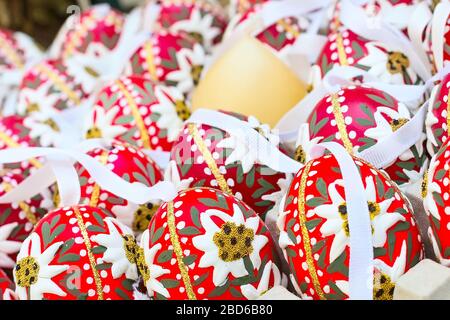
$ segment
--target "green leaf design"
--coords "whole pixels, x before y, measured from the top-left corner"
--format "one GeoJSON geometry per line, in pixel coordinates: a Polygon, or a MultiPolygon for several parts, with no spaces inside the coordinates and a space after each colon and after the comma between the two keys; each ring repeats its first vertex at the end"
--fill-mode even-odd
{"type": "Polygon", "coordinates": [[[305,226],[306,226],[308,230],[312,230],[313,229],[318,225],[319,225],[322,220],[319,218],[315,219],[309,220],[305,222],[305,226]]]}
{"type": "Polygon", "coordinates": [[[130,296],[129,298],[128,296],[121,288],[117,287],[115,289],[116,294],[122,298],[124,300],[130,300],[130,296]]]}
{"type": "Polygon", "coordinates": [[[74,243],[74,239],[72,238],[64,242],[60,249],[61,250],[60,253],[62,255],[64,254],[71,249],[74,243]]]}
{"type": "Polygon", "coordinates": [[[179,233],[181,235],[196,235],[201,234],[201,231],[197,228],[193,226],[189,226],[180,230],[179,233]]]}
{"type": "Polygon", "coordinates": [[[236,298],[243,298],[243,297],[242,293],[235,288],[233,287],[231,287],[230,290],[231,295],[236,298]]]}
{"type": "Polygon", "coordinates": [[[327,186],[325,182],[322,178],[318,178],[316,181],[316,187],[319,192],[323,198],[328,200],[328,197],[327,186]]]}
{"type": "Polygon", "coordinates": [[[72,262],[76,262],[80,260],[80,256],[76,254],[70,253],[68,254],[66,254],[59,257],[57,261],[58,261],[58,263],[72,262]]]}
{"type": "Polygon", "coordinates": [[[324,204],[327,202],[327,199],[326,199],[319,197],[315,197],[306,201],[307,206],[314,208],[324,204]]]}
{"type": "Polygon", "coordinates": [[[383,198],[385,193],[384,185],[379,176],[377,175],[375,179],[376,181],[376,185],[377,193],[379,197],[383,198]]]}
{"type": "Polygon", "coordinates": [[[209,276],[209,271],[205,273],[204,273],[199,277],[195,280],[194,279],[193,284],[194,286],[198,286],[206,280],[209,276]]]}
{"type": "Polygon", "coordinates": [[[183,261],[186,266],[188,266],[195,262],[197,260],[198,256],[194,254],[191,255],[183,257],[183,261]]]}
{"type": "Polygon", "coordinates": [[[177,280],[169,279],[163,279],[160,281],[164,288],[169,289],[178,287],[180,284],[181,283],[177,280]]]}
{"type": "Polygon", "coordinates": [[[159,240],[163,233],[164,229],[164,228],[162,225],[161,227],[157,229],[154,233],[151,233],[151,241],[152,243],[156,243],[159,240]]]}
{"type": "Polygon", "coordinates": [[[342,254],[331,263],[329,265],[327,268],[327,272],[329,273],[333,273],[338,272],[344,275],[348,275],[348,266],[345,265],[345,261],[347,256],[347,252],[343,250],[342,254]]]}
{"type": "Polygon", "coordinates": [[[99,226],[95,225],[91,224],[93,225],[89,225],[86,229],[91,232],[95,232],[104,233],[107,231],[105,229],[99,226]]]}
{"type": "Polygon", "coordinates": [[[102,253],[106,252],[107,248],[103,246],[99,245],[96,246],[92,248],[92,253],[97,254],[104,254],[102,253]]]}
{"type": "Polygon", "coordinates": [[[192,221],[197,228],[202,228],[202,226],[200,222],[200,219],[199,215],[200,215],[199,211],[196,207],[192,206],[191,209],[190,213],[192,221]]]}
{"type": "Polygon", "coordinates": [[[102,217],[99,213],[94,211],[93,214],[94,217],[98,225],[99,225],[104,227],[105,225],[102,217]]]}
{"type": "Polygon", "coordinates": [[[218,297],[223,295],[228,289],[230,285],[230,284],[229,280],[227,280],[224,285],[215,287],[210,293],[208,296],[209,297],[218,297]]]}
{"type": "Polygon", "coordinates": [[[157,262],[161,264],[166,262],[170,260],[172,258],[173,254],[173,250],[166,250],[162,252],[161,251],[161,255],[160,253],[157,259],[157,262]]]}

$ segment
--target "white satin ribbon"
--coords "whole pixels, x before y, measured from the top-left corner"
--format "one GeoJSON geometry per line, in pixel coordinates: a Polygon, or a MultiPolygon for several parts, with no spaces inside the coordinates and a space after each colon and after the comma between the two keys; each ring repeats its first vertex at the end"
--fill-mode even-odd
{"type": "Polygon", "coordinates": [[[154,150],[151,150],[143,149],[142,152],[147,155],[163,170],[165,170],[168,166],[170,159],[170,152],[154,150]]]}
{"type": "Polygon", "coordinates": [[[405,35],[400,31],[389,25],[381,20],[377,20],[376,23],[366,15],[364,9],[359,6],[354,4],[349,0],[341,0],[340,20],[343,25],[355,33],[369,40],[381,42],[406,54],[411,62],[411,66],[421,78],[425,81],[431,78],[431,67],[428,60],[423,60],[423,57],[417,54],[415,48],[405,35]],[[371,21],[373,25],[369,25],[371,21]]]}
{"type": "Polygon", "coordinates": [[[140,204],[144,204],[151,200],[158,200],[169,201],[175,197],[177,192],[173,183],[165,181],[159,182],[150,188],[139,182],[130,183],[108,169],[95,159],[84,153],[89,149],[97,147],[104,147],[104,143],[100,140],[89,142],[78,149],[36,148],[23,148],[9,149],[0,151],[0,164],[21,162],[33,158],[46,158],[48,161],[43,167],[35,171],[20,184],[0,198],[0,203],[7,203],[25,201],[57,182],[61,198],[61,203],[65,206],[78,204],[80,200],[80,190],[78,177],[72,165],[77,162],[84,167],[91,177],[101,188],[133,203],[140,204]]]}
{"type": "Polygon", "coordinates": [[[216,111],[204,109],[199,109],[192,114],[192,115],[185,123],[191,123],[208,125],[225,131],[235,136],[241,137],[245,143],[249,151],[255,154],[257,159],[258,163],[265,165],[276,171],[286,173],[297,173],[301,166],[301,164],[281,152],[276,146],[272,144],[264,137],[260,134],[246,122],[229,115],[216,111]]]}
{"type": "Polygon", "coordinates": [[[445,43],[445,33],[447,21],[449,19],[450,11],[450,2],[446,1],[441,1],[436,7],[432,19],[432,33],[431,38],[432,50],[437,70],[443,69],[444,63],[444,55],[443,55],[445,43]]]}
{"type": "Polygon", "coordinates": [[[344,183],[344,188],[350,237],[349,238],[350,261],[349,262],[349,297],[353,300],[373,300],[373,261],[374,257],[370,215],[368,210],[367,199],[363,182],[358,169],[353,159],[340,144],[333,142],[322,143],[314,147],[312,152],[313,158],[320,157],[327,148],[336,159],[339,165],[344,183]]]}

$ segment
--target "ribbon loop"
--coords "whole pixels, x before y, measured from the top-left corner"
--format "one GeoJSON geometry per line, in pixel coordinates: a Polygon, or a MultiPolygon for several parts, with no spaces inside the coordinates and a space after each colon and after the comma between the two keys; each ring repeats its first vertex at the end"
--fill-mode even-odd
{"type": "Polygon", "coordinates": [[[345,200],[346,200],[349,231],[350,236],[349,243],[350,256],[349,269],[349,295],[352,300],[373,300],[373,261],[374,257],[370,216],[367,204],[367,197],[361,175],[353,159],[340,144],[333,142],[328,142],[319,144],[313,148],[313,156],[318,157],[327,149],[331,152],[337,161],[341,171],[344,184],[345,200]]]}

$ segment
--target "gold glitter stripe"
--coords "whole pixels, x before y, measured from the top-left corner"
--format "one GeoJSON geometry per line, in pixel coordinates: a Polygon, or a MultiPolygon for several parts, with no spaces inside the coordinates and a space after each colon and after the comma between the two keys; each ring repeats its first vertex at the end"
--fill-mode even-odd
{"type": "Polygon", "coordinates": [[[450,90],[449,88],[447,95],[448,99],[447,100],[447,131],[448,136],[446,137],[449,137],[450,135],[450,90]]]}
{"type": "Polygon", "coordinates": [[[169,202],[167,205],[167,221],[169,229],[170,234],[171,242],[173,246],[177,261],[178,265],[186,290],[189,300],[197,300],[196,296],[193,289],[188,270],[188,267],[184,264],[183,259],[183,254],[176,230],[174,213],[173,202],[169,202]]]}
{"type": "Polygon", "coordinates": [[[152,47],[152,43],[150,41],[146,43],[144,47],[146,60],[147,67],[150,74],[152,80],[157,81],[158,81],[158,78],[155,65],[154,63],[154,59],[152,47]]]}
{"type": "MultiPolygon", "coordinates": [[[[27,203],[23,202],[19,202],[19,206],[22,211],[24,212],[26,217],[28,221],[34,225],[38,222],[38,220],[36,216],[31,210],[30,206],[27,203]]],[[[13,188],[14,187],[10,184],[5,182],[3,182],[2,185],[5,192],[8,192],[12,190],[13,188]]]]}
{"type": "Polygon", "coordinates": [[[311,161],[306,164],[301,177],[301,182],[299,188],[298,198],[298,202],[299,220],[301,228],[302,236],[302,243],[304,244],[304,248],[306,256],[306,260],[308,267],[309,273],[311,277],[313,285],[317,294],[318,294],[321,300],[326,300],[325,296],[320,284],[314,262],[312,252],[311,244],[308,230],[306,226],[305,201],[305,193],[307,178],[312,165],[313,161],[311,161]]]}
{"type": "Polygon", "coordinates": [[[339,60],[340,65],[344,66],[348,66],[349,64],[347,58],[347,56],[345,52],[345,48],[343,43],[343,39],[341,33],[338,32],[337,35],[336,42],[339,60]]]}
{"type": "Polygon", "coordinates": [[[136,122],[136,124],[139,130],[141,135],[141,139],[143,143],[143,147],[146,149],[151,149],[150,140],[150,138],[141,115],[137,106],[132,96],[123,83],[119,80],[116,83],[121,91],[125,97],[129,106],[131,109],[132,114],[136,122]]]}
{"type": "Polygon", "coordinates": [[[277,22],[277,24],[280,26],[288,33],[292,34],[295,38],[298,38],[300,36],[300,32],[296,30],[287,22],[283,19],[282,19],[277,22]]]}
{"type": "Polygon", "coordinates": [[[191,123],[188,126],[189,134],[193,137],[194,141],[202,155],[208,167],[213,174],[221,190],[229,195],[233,195],[232,191],[228,185],[224,177],[220,172],[215,161],[212,156],[209,150],[202,139],[195,124],[191,123]]]}
{"type": "Polygon", "coordinates": [[[16,52],[10,45],[9,41],[6,39],[2,39],[0,42],[0,48],[2,48],[4,53],[5,53],[6,58],[17,68],[21,69],[25,66],[24,65],[22,61],[16,52]]]}
{"type": "MultiPolygon", "coordinates": [[[[97,207],[98,202],[99,200],[100,190],[100,186],[96,183],[95,182],[93,189],[89,204],[92,207],[97,207]]],[[[103,150],[101,155],[100,158],[100,162],[102,165],[106,165],[109,153],[109,151],[107,150],[103,150]]]]}
{"type": "Polygon", "coordinates": [[[58,74],[53,71],[48,67],[41,64],[41,65],[37,66],[37,69],[48,77],[55,85],[62,92],[67,95],[67,96],[74,104],[79,105],[81,102],[80,98],[77,96],[76,92],[75,92],[68,87],[60,77],[58,74]]]}
{"type": "Polygon", "coordinates": [[[92,251],[92,245],[88,234],[81,214],[77,207],[71,207],[75,213],[77,219],[77,223],[81,231],[85,245],[93,275],[95,281],[97,294],[98,296],[97,300],[103,300],[103,289],[101,279],[97,270],[95,258],[92,251]]]}
{"type": "MultiPolygon", "coordinates": [[[[18,148],[22,146],[19,144],[7,135],[4,132],[0,131],[0,140],[1,140],[10,148],[18,148]]],[[[37,168],[40,168],[44,165],[34,158],[32,158],[28,160],[33,166],[37,168]]]]}
{"type": "Polygon", "coordinates": [[[331,97],[332,102],[333,112],[341,139],[347,151],[351,154],[353,154],[353,146],[348,136],[345,123],[344,118],[341,111],[341,106],[338,100],[338,95],[336,94],[332,94],[331,97]]]}

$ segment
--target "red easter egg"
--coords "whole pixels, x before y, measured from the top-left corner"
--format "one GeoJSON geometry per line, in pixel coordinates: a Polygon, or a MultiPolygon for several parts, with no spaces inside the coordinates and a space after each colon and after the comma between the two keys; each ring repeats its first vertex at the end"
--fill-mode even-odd
{"type": "Polygon", "coordinates": [[[8,300],[8,297],[11,297],[11,293],[15,292],[14,291],[14,283],[13,283],[2,269],[0,269],[0,300],[8,300]]]}
{"type": "Polygon", "coordinates": [[[87,206],[74,206],[56,210],[46,215],[36,226],[34,230],[24,242],[17,257],[17,263],[14,269],[14,278],[16,285],[16,292],[21,300],[57,300],[61,299],[68,300],[80,299],[85,300],[114,300],[131,299],[133,295],[132,285],[138,276],[135,261],[136,244],[131,231],[125,226],[100,209],[87,206]]]}
{"type": "Polygon", "coordinates": [[[370,41],[359,36],[350,30],[341,27],[337,31],[333,32],[328,35],[328,40],[320,53],[316,63],[319,69],[322,77],[335,65],[346,66],[352,66],[367,70],[369,74],[377,77],[380,81],[395,84],[418,84],[422,81],[413,69],[408,56],[404,53],[390,49],[388,45],[374,41],[370,41]]]}
{"type": "Polygon", "coordinates": [[[184,0],[184,1],[162,0],[161,7],[157,22],[160,27],[176,32],[186,34],[191,37],[208,51],[212,50],[212,47],[220,42],[224,31],[227,24],[227,20],[222,8],[218,5],[204,0],[196,1],[184,0]]]}
{"type": "Polygon", "coordinates": [[[87,98],[92,91],[98,79],[76,63],[72,62],[65,63],[61,60],[53,60],[49,59],[41,62],[33,66],[24,74],[20,88],[17,112],[22,115],[34,113],[41,118],[48,116],[66,109],[74,108],[80,105],[85,98],[87,98]]]}
{"type": "MultiPolygon", "coordinates": [[[[330,94],[321,99],[308,119],[310,137],[305,137],[301,145],[304,152],[312,147],[305,147],[314,138],[315,144],[326,141],[334,141],[343,145],[351,153],[365,150],[387,137],[406,123],[411,119],[411,115],[407,107],[385,92],[364,85],[347,87],[334,94],[330,94]]],[[[393,180],[399,184],[410,182],[420,170],[426,160],[424,149],[425,133],[423,138],[407,151],[400,155],[395,162],[385,167],[386,171],[393,180]]],[[[302,153],[297,151],[298,155],[302,153]]]]}
{"type": "Polygon", "coordinates": [[[427,149],[430,154],[433,155],[441,148],[442,144],[446,142],[449,136],[448,133],[449,128],[448,127],[448,101],[450,90],[450,74],[446,74],[443,78],[432,90],[431,92],[426,119],[427,149]]]}
{"type": "Polygon", "coordinates": [[[181,130],[183,123],[190,115],[190,110],[183,94],[173,87],[156,84],[148,79],[138,76],[122,77],[108,85],[99,93],[97,101],[92,111],[88,116],[85,126],[85,138],[99,138],[116,139],[133,145],[140,148],[165,151],[169,151],[181,130]]]}
{"type": "Polygon", "coordinates": [[[428,170],[424,177],[422,185],[422,194],[424,207],[429,219],[430,225],[428,232],[437,260],[443,265],[450,267],[450,224],[449,209],[450,205],[449,194],[449,169],[450,171],[449,161],[450,155],[449,140],[447,140],[433,157],[430,162],[428,170]]]}
{"type": "MultiPolygon", "coordinates": [[[[21,244],[30,233],[34,227],[38,222],[49,210],[53,209],[52,197],[50,191],[47,189],[28,200],[17,203],[5,204],[0,204],[0,268],[8,269],[13,268],[16,255],[20,248],[21,244]]],[[[14,173],[18,170],[5,171],[0,178],[0,197],[13,189],[26,178],[20,174],[14,173]]]]}
{"type": "MultiPolygon", "coordinates": [[[[24,147],[40,147],[39,141],[31,137],[31,130],[25,124],[25,119],[19,116],[7,116],[9,117],[0,118],[0,150],[24,147]]],[[[23,176],[27,176],[30,170],[42,167],[42,162],[38,159],[33,159],[19,163],[5,164],[2,168],[15,169],[23,176]]]]}
{"type": "MultiPolygon", "coordinates": [[[[275,23],[264,29],[259,31],[255,36],[258,40],[274,49],[274,50],[279,51],[290,45],[292,45],[297,39],[308,27],[310,23],[306,17],[300,16],[295,17],[288,17],[281,19],[275,23]]],[[[244,13],[236,16],[230,22],[227,28],[227,34],[231,34],[233,30],[250,20],[254,14],[261,10],[264,4],[256,5],[252,7],[244,13]]]]}
{"type": "MultiPolygon", "coordinates": [[[[281,192],[279,183],[287,177],[284,173],[277,172],[264,165],[258,163],[253,153],[249,152],[245,155],[241,153],[245,137],[227,133],[220,129],[204,124],[187,123],[171,151],[170,162],[172,181],[183,189],[190,186],[201,187],[211,187],[219,189],[228,194],[233,195],[247,204],[264,219],[265,215],[273,207],[274,202],[271,196],[281,192]]],[[[261,125],[256,118],[252,117],[247,118],[237,114],[231,114],[244,122],[247,122],[272,143],[278,147],[277,138],[271,131],[268,125],[261,125]]]]}
{"type": "Polygon", "coordinates": [[[190,93],[199,82],[205,61],[205,52],[202,46],[183,34],[161,30],[152,33],[150,39],[143,44],[130,59],[127,74],[132,74],[146,77],[156,82],[162,82],[171,86],[175,86],[182,92],[186,94],[190,93]]]}
{"type": "MultiPolygon", "coordinates": [[[[347,211],[342,175],[336,159],[330,154],[310,161],[294,177],[287,195],[284,208],[278,222],[281,233],[279,243],[289,264],[297,286],[305,298],[322,299],[347,299],[349,294],[349,285],[348,281],[350,248],[347,211]]],[[[380,171],[354,157],[361,175],[367,197],[373,238],[374,256],[374,299],[392,299],[396,280],[424,257],[421,239],[410,204],[394,183],[380,171]]]]}
{"type": "Polygon", "coordinates": [[[124,15],[118,11],[113,9],[106,5],[97,5],[85,11],[74,20],[68,20],[62,28],[59,38],[61,43],[54,44],[57,48],[58,58],[67,59],[77,55],[78,53],[89,54],[96,56],[100,56],[108,54],[117,45],[125,20],[124,15]]]}
{"type": "MultiPolygon", "coordinates": [[[[139,205],[132,203],[125,199],[120,198],[109,192],[100,188],[90,177],[89,173],[82,166],[78,165],[76,167],[80,177],[81,191],[81,204],[85,204],[91,206],[105,209],[112,213],[117,219],[132,229],[136,232],[141,232],[147,229],[149,221],[159,206],[159,202],[149,202],[143,205],[139,205]]],[[[161,171],[157,164],[140,150],[127,144],[117,142],[113,142],[109,148],[102,149],[102,148],[95,149],[87,153],[120,177],[132,183],[139,182],[149,187],[154,185],[163,179],[161,171]]]]}
{"type": "Polygon", "coordinates": [[[180,193],[175,199],[162,205],[151,222],[150,229],[143,234],[141,245],[144,259],[137,262],[150,296],[159,299],[254,299],[280,281],[280,274],[274,260],[275,254],[270,234],[262,221],[252,209],[234,197],[217,190],[209,188],[193,188],[180,193]]]}

